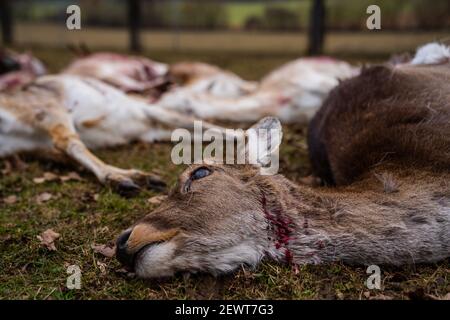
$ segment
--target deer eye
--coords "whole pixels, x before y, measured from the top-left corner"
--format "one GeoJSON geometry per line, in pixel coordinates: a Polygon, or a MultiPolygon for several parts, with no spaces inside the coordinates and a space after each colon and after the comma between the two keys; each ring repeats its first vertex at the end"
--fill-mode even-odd
{"type": "Polygon", "coordinates": [[[211,170],[205,167],[203,167],[196,169],[191,175],[191,180],[197,180],[205,177],[211,174],[211,170]]]}
{"type": "Polygon", "coordinates": [[[192,181],[200,179],[205,177],[211,174],[212,172],[211,170],[205,167],[200,167],[192,172],[189,178],[184,185],[181,192],[186,193],[190,191],[190,189],[192,181]]]}

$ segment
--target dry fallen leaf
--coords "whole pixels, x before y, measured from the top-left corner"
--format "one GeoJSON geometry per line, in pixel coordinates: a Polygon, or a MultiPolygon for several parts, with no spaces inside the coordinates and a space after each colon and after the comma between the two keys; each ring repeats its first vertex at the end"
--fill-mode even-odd
{"type": "Polygon", "coordinates": [[[49,201],[53,196],[53,195],[47,192],[44,192],[36,196],[36,202],[39,204],[49,201]]]}
{"type": "Polygon", "coordinates": [[[165,195],[157,195],[159,196],[155,196],[148,199],[147,202],[151,204],[158,204],[162,203],[166,198],[167,200],[167,196],[165,195]]]}
{"type": "Polygon", "coordinates": [[[51,229],[47,229],[39,235],[38,234],[37,239],[41,241],[41,245],[45,246],[48,250],[52,251],[56,251],[57,250],[55,244],[54,245],[55,240],[59,238],[61,234],[57,233],[51,229]]]}
{"type": "Polygon", "coordinates": [[[3,202],[6,204],[12,204],[16,203],[18,199],[17,196],[13,195],[9,195],[11,196],[8,196],[4,198],[3,197],[3,202]]]}
{"type": "Polygon", "coordinates": [[[59,176],[51,172],[45,172],[42,177],[38,177],[33,179],[33,182],[37,184],[41,184],[48,181],[55,181],[59,179],[59,176]]]}
{"type": "Polygon", "coordinates": [[[8,234],[6,235],[4,235],[0,236],[0,241],[4,243],[5,243],[13,238],[12,237],[12,236],[8,234]]]}
{"type": "Polygon", "coordinates": [[[94,251],[95,252],[99,253],[104,256],[110,258],[114,257],[116,249],[115,246],[104,245],[100,245],[92,244],[91,247],[94,251]]]}
{"type": "Polygon", "coordinates": [[[106,273],[106,267],[107,267],[106,263],[100,262],[101,261],[96,261],[96,263],[99,268],[101,273],[104,274],[106,273]]]}
{"type": "Polygon", "coordinates": [[[79,175],[77,172],[69,172],[67,175],[63,176],[60,177],[61,181],[64,182],[73,180],[74,181],[81,181],[83,180],[79,175]]]}
{"type": "Polygon", "coordinates": [[[41,184],[45,182],[45,178],[43,177],[36,177],[38,178],[33,178],[33,182],[37,184],[41,184]]]}

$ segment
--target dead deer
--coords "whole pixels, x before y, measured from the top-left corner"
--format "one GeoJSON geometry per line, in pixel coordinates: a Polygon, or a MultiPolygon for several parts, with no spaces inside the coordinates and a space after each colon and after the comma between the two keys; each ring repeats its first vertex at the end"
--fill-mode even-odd
{"type": "Polygon", "coordinates": [[[63,73],[92,77],[108,83],[126,92],[138,92],[146,95],[151,101],[165,108],[204,119],[215,119],[242,122],[252,122],[269,115],[277,116],[282,122],[309,122],[330,91],[342,80],[355,75],[359,72],[359,68],[353,67],[342,61],[338,61],[327,57],[303,58],[290,62],[272,71],[259,82],[245,80],[230,71],[209,64],[197,62],[180,62],[170,66],[144,58],[107,53],[98,53],[77,59],[65,69],[63,73]]]}
{"type": "Polygon", "coordinates": [[[194,115],[203,119],[216,119],[243,122],[253,122],[265,116],[277,116],[283,123],[298,122],[307,123],[314,115],[330,91],[342,80],[354,76],[359,72],[359,68],[355,68],[344,62],[324,57],[320,58],[303,58],[287,63],[271,72],[258,83],[245,81],[234,74],[214,67],[202,64],[191,64],[185,63],[172,66],[170,72],[177,78],[184,79],[184,85],[164,93],[157,103],[164,107],[181,112],[194,115]]]}
{"type": "MultiPolygon", "coordinates": [[[[178,182],[163,204],[120,235],[117,241],[117,258],[142,278],[171,276],[178,272],[208,272],[216,275],[230,272],[244,265],[255,267],[265,258],[292,265],[330,263],[336,261],[361,265],[382,264],[397,265],[434,262],[450,257],[450,64],[436,65],[375,66],[363,70],[361,75],[343,82],[332,92],[310,125],[309,146],[314,171],[327,183],[334,186],[313,187],[295,184],[281,175],[260,175],[258,166],[242,165],[204,164],[191,166],[180,175],[178,182]]],[[[280,123],[273,118],[267,118],[254,127],[281,129],[280,123]]],[[[267,153],[275,151],[282,140],[271,140],[267,153]]]]}
{"type": "MultiPolygon", "coordinates": [[[[172,130],[180,127],[189,129],[193,128],[195,118],[176,113],[127,95],[121,91],[103,82],[92,78],[63,74],[40,77],[19,91],[0,93],[0,158],[21,152],[42,150],[46,151],[55,150],[68,156],[93,173],[101,183],[111,185],[126,195],[138,191],[140,187],[147,186],[159,189],[165,184],[157,177],[134,169],[124,170],[106,164],[91,153],[88,149],[120,145],[136,140],[149,142],[170,140],[172,130]]],[[[203,122],[203,127],[222,132],[222,128],[203,122]]]]}

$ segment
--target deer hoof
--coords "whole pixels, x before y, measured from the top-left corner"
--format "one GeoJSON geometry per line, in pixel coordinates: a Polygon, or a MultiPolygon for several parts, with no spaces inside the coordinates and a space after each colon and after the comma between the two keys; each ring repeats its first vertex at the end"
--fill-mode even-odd
{"type": "Polygon", "coordinates": [[[126,197],[131,197],[135,196],[140,193],[141,188],[131,180],[123,180],[117,184],[117,191],[121,196],[126,197]]]}
{"type": "Polygon", "coordinates": [[[165,190],[166,186],[167,186],[165,182],[160,178],[156,176],[147,176],[146,179],[146,186],[151,189],[156,191],[161,192],[165,190]]]}

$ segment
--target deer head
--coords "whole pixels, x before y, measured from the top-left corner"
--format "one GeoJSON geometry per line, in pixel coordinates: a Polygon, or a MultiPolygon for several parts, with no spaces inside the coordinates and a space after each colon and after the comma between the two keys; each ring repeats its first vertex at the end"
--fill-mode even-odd
{"type": "MultiPolygon", "coordinates": [[[[209,272],[215,274],[229,272],[244,264],[254,266],[266,255],[272,244],[267,238],[267,224],[263,203],[263,185],[267,185],[269,180],[285,179],[280,176],[261,175],[259,166],[265,163],[270,154],[277,152],[281,139],[281,134],[269,140],[266,151],[257,153],[258,165],[227,165],[210,163],[191,166],[179,176],[178,182],[162,205],[120,235],[117,241],[117,258],[124,264],[134,269],[138,276],[146,278],[170,276],[177,272],[209,272]]],[[[281,126],[278,120],[273,118],[265,118],[246,132],[251,136],[254,129],[276,129],[281,131],[281,126]]],[[[260,135],[258,139],[267,139],[266,135],[260,135]]]]}

